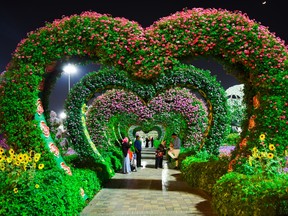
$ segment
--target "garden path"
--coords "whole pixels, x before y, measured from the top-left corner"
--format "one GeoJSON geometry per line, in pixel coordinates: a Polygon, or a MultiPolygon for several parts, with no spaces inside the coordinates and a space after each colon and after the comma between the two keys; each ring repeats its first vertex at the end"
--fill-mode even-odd
{"type": "Polygon", "coordinates": [[[92,215],[115,216],[133,215],[140,216],[150,216],[155,215],[168,216],[197,215],[212,216],[216,215],[212,210],[208,196],[201,191],[191,188],[186,182],[181,179],[179,170],[168,169],[166,160],[163,161],[164,169],[155,169],[154,164],[155,163],[154,148],[145,148],[142,152],[142,168],[138,168],[137,172],[133,172],[130,174],[117,173],[97,194],[83,210],[79,216],[94,216],[92,215]]]}

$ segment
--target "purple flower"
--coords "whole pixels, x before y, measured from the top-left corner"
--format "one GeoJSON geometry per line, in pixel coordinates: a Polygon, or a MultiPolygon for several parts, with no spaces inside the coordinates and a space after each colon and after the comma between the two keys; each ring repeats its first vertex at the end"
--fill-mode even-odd
{"type": "Polygon", "coordinates": [[[235,150],[236,147],[234,146],[220,146],[219,151],[220,155],[219,153],[220,157],[223,156],[231,156],[231,152],[235,150]]]}
{"type": "Polygon", "coordinates": [[[0,134],[0,147],[4,147],[3,148],[8,150],[11,148],[7,145],[6,140],[2,134],[0,134]]]}

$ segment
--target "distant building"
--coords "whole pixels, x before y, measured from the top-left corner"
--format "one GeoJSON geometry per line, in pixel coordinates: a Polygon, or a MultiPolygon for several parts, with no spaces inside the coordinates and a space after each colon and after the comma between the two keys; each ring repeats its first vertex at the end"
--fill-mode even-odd
{"type": "Polygon", "coordinates": [[[241,104],[244,96],[243,88],[244,90],[244,84],[238,84],[240,85],[235,85],[231,87],[229,87],[226,91],[227,96],[228,100],[228,103],[233,103],[231,104],[236,103],[241,102],[241,104]]]}
{"type": "Polygon", "coordinates": [[[232,114],[231,127],[231,131],[240,133],[242,131],[241,128],[241,123],[244,117],[244,113],[246,108],[245,104],[243,103],[244,91],[243,93],[244,85],[245,84],[240,84],[238,85],[233,85],[235,86],[230,87],[226,90],[227,100],[229,106],[232,114]]]}

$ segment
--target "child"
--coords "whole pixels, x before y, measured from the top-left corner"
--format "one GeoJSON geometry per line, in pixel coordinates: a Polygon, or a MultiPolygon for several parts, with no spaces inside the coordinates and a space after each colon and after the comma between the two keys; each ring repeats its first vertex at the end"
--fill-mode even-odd
{"type": "Polygon", "coordinates": [[[131,150],[131,161],[130,159],[131,163],[131,171],[137,172],[137,157],[136,152],[132,152],[131,150]]]}
{"type": "Polygon", "coordinates": [[[158,147],[155,152],[155,166],[156,170],[159,166],[159,168],[163,168],[163,156],[165,155],[166,151],[166,149],[163,143],[161,143],[158,147]]]}

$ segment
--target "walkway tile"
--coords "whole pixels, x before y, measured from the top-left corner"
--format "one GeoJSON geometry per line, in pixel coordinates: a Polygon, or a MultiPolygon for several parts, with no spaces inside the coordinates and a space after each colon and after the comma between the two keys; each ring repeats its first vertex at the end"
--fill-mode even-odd
{"type": "Polygon", "coordinates": [[[144,166],[136,172],[129,174],[116,173],[116,174],[90,202],[83,210],[79,216],[125,216],[131,215],[142,216],[152,216],[156,215],[167,216],[197,215],[212,216],[216,215],[212,210],[210,205],[209,198],[202,191],[193,189],[185,182],[181,179],[179,170],[168,169],[165,160],[163,161],[164,167],[163,169],[154,169],[154,151],[152,148],[143,150],[143,156],[142,163],[144,166]]]}

